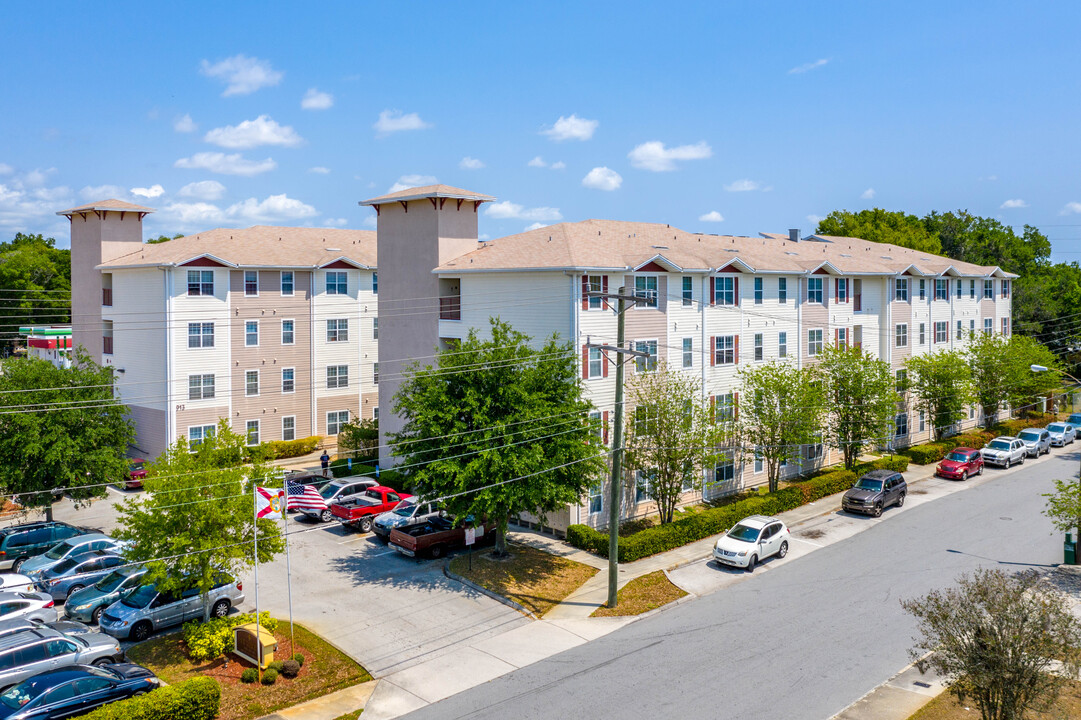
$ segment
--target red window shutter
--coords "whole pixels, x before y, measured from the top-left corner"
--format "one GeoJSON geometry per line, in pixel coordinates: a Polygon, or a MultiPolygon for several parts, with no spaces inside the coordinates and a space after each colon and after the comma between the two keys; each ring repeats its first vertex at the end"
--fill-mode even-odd
{"type": "Polygon", "coordinates": [[[736,391],[733,395],[733,419],[738,421],[739,403],[739,393],[736,391]]]}
{"type": "Polygon", "coordinates": [[[840,344],[839,337],[839,328],[835,328],[835,345],[839,345],[840,344]]]}
{"type": "Polygon", "coordinates": [[[602,418],[602,439],[604,444],[607,445],[609,441],[609,411],[603,411],[602,418]]]}
{"type": "Polygon", "coordinates": [[[709,349],[710,359],[710,365],[715,367],[716,363],[716,339],[713,335],[710,338],[710,345],[709,349]]]}
{"type": "Polygon", "coordinates": [[[733,280],[733,286],[734,302],[735,306],[740,306],[739,283],[739,277],[735,277],[733,280]]]}
{"type": "MultiPolygon", "coordinates": [[[[601,288],[603,293],[608,293],[608,275],[602,276],[602,281],[601,288]]],[[[609,309],[610,307],[607,297],[602,300],[602,305],[605,310],[609,309]]]]}
{"type": "Polygon", "coordinates": [[[734,360],[735,364],[739,364],[739,339],[740,339],[739,335],[734,335],[734,360]]]}
{"type": "Polygon", "coordinates": [[[835,298],[837,298],[839,302],[840,301],[840,297],[839,288],[840,281],[839,279],[835,279],[835,298]]]}
{"type": "Polygon", "coordinates": [[[716,305],[716,277],[710,277],[710,294],[709,305],[716,305]]]}
{"type": "Polygon", "coordinates": [[[603,379],[608,377],[608,355],[606,351],[602,351],[602,375],[603,379]]]}
{"type": "Polygon", "coordinates": [[[589,347],[582,347],[582,379],[588,379],[589,375],[589,347]]]}
{"type": "Polygon", "coordinates": [[[587,295],[590,289],[589,286],[589,280],[588,276],[583,274],[582,279],[582,310],[588,310],[589,302],[587,295]]]}

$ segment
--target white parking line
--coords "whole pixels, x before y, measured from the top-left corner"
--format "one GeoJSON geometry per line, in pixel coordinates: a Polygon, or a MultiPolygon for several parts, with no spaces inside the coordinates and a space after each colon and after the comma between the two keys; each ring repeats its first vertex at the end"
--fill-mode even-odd
{"type": "Polygon", "coordinates": [[[790,535],[791,539],[813,546],[819,548],[825,547],[824,545],[807,540],[803,539],[794,535],[790,535]]]}
{"type": "Polygon", "coordinates": [[[397,551],[392,549],[387,551],[368,556],[371,557],[378,557],[386,555],[393,554],[397,552],[397,551]]]}

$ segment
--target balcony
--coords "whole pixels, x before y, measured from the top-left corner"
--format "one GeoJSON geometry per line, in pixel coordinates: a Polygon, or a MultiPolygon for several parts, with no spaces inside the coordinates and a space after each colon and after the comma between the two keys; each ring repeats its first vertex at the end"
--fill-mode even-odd
{"type": "Polygon", "coordinates": [[[450,297],[439,297],[440,311],[439,320],[461,320],[461,301],[460,296],[454,296],[450,297]]]}
{"type": "Polygon", "coordinates": [[[102,306],[113,306],[112,297],[112,288],[102,288],[102,306]]]}
{"type": "Polygon", "coordinates": [[[103,353],[109,355],[113,354],[113,336],[103,336],[103,353]]]}

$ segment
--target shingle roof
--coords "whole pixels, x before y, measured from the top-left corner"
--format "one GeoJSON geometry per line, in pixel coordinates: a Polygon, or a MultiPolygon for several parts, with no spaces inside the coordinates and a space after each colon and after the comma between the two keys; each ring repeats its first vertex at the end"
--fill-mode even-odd
{"type": "Polygon", "coordinates": [[[896,274],[914,266],[914,274],[936,275],[949,271],[953,274],[980,277],[992,274],[1015,277],[996,268],[979,266],[905,248],[853,238],[812,236],[797,243],[790,242],[787,235],[769,233],[767,237],[718,236],[687,232],[661,224],[600,220],[588,220],[576,223],[562,223],[481,243],[478,249],[440,265],[436,272],[587,269],[632,270],[653,260],[677,270],[706,272],[720,269],[737,260],[751,271],[801,273],[813,271],[828,263],[827,269],[849,274],[896,274]]]}
{"type": "Polygon", "coordinates": [[[256,226],[245,229],[220,228],[155,244],[142,244],[138,250],[99,265],[102,269],[145,266],[178,265],[206,255],[227,265],[250,267],[282,267],[309,268],[322,266],[340,259],[362,266],[375,268],[376,264],[376,232],[370,231],[316,228],[256,226]]]}
{"type": "Polygon", "coordinates": [[[440,198],[462,199],[482,202],[493,201],[497,198],[442,184],[437,184],[419,187],[410,188],[360,202],[359,205],[376,205],[390,202],[403,201],[433,197],[440,198]]]}
{"type": "Polygon", "coordinates": [[[155,212],[154,209],[114,199],[106,199],[70,209],[57,212],[56,214],[68,216],[83,212],[89,212],[97,210],[130,211],[135,212],[150,213],[155,212]]]}

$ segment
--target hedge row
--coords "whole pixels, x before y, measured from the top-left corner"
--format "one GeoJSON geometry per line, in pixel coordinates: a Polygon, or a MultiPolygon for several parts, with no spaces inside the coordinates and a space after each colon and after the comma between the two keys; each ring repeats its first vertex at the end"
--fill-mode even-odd
{"type": "Polygon", "coordinates": [[[319,436],[312,436],[289,441],[268,441],[251,448],[245,448],[250,460],[254,450],[260,453],[268,460],[284,459],[306,455],[315,451],[323,438],[319,436]]]}
{"type": "Polygon", "coordinates": [[[967,447],[975,449],[981,449],[994,438],[1002,435],[1015,436],[1025,428],[1036,427],[1043,427],[1055,421],[1055,415],[1047,414],[1023,419],[1011,419],[998,424],[989,430],[975,429],[931,443],[914,446],[902,451],[913,463],[924,465],[938,462],[956,447],[967,447]]]}
{"type": "Polygon", "coordinates": [[[108,704],[82,716],[82,720],[176,720],[180,718],[187,720],[213,720],[219,713],[221,689],[217,681],[203,677],[184,681],[178,684],[158,688],[147,694],[108,704]]]}
{"type": "MultiPolygon", "coordinates": [[[[705,510],[679,519],[667,524],[651,527],[620,540],[618,561],[628,562],[676,548],[701,539],[722,533],[749,515],[775,515],[836,493],[845,491],[852,487],[858,475],[876,469],[889,469],[904,472],[908,465],[908,458],[901,456],[891,456],[857,466],[856,471],[840,469],[826,472],[810,479],[796,483],[775,493],[755,496],[724,506],[705,510]]],[[[567,528],[567,541],[574,546],[607,558],[609,536],[588,526],[577,524],[567,528]]]]}

